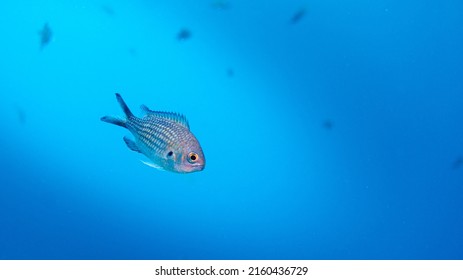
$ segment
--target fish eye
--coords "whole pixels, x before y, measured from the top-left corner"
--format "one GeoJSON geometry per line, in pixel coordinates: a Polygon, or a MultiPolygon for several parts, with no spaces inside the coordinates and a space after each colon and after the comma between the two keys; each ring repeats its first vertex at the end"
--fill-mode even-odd
{"type": "Polygon", "coordinates": [[[169,157],[171,157],[173,155],[173,151],[169,151],[167,155],[169,157]]]}
{"type": "Polygon", "coordinates": [[[192,152],[190,153],[189,153],[188,157],[188,161],[191,163],[193,163],[197,161],[199,157],[198,154],[197,154],[193,152],[192,152]]]}

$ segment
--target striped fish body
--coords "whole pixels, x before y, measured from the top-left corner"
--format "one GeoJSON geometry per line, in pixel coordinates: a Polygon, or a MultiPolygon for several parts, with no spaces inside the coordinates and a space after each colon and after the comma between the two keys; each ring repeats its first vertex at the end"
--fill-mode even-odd
{"type": "Polygon", "coordinates": [[[142,105],[145,116],[140,119],[132,114],[120,95],[116,94],[117,99],[126,115],[125,120],[107,116],[100,119],[103,121],[114,124],[127,128],[134,136],[134,141],[124,136],[124,141],[131,150],[144,154],[151,162],[143,162],[148,165],[160,169],[180,173],[187,173],[204,170],[205,164],[205,158],[201,147],[195,136],[191,133],[187,119],[182,115],[176,113],[172,113],[153,111],[142,105]]]}

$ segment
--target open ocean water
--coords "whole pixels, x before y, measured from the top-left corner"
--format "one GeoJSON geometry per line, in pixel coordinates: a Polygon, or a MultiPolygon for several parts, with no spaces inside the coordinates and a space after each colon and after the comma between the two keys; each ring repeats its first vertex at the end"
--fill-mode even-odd
{"type": "Polygon", "coordinates": [[[0,1],[0,147],[0,259],[463,259],[463,2],[455,0],[433,1],[406,0],[350,1],[318,0],[259,1],[229,0],[180,1],[117,0],[21,1],[0,1]],[[181,174],[156,170],[139,162],[147,158],[128,149],[122,139],[129,131],[100,121],[103,115],[123,115],[114,95],[118,91],[136,116],[142,116],[139,106],[144,103],[152,109],[184,113],[206,156],[206,168],[201,173],[181,174]]]}

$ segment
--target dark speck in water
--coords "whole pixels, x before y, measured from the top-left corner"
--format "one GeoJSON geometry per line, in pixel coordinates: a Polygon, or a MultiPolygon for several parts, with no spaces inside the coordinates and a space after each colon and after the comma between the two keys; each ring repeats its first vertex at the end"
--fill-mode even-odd
{"type": "Polygon", "coordinates": [[[22,126],[23,125],[24,125],[26,121],[26,115],[24,111],[21,107],[17,106],[16,107],[16,111],[18,119],[18,120],[22,126]]]}
{"type": "Polygon", "coordinates": [[[180,30],[177,35],[177,39],[180,41],[182,41],[190,39],[192,35],[190,30],[185,28],[184,28],[180,30]]]}
{"type": "Polygon", "coordinates": [[[113,8],[112,7],[107,5],[103,5],[101,8],[103,12],[107,14],[109,16],[114,16],[115,13],[113,8]]]}
{"type": "Polygon", "coordinates": [[[293,24],[295,24],[299,22],[305,15],[306,13],[306,9],[303,7],[296,11],[291,18],[290,22],[293,24]]]}
{"type": "Polygon", "coordinates": [[[328,119],[323,122],[323,127],[327,130],[332,130],[334,126],[334,122],[333,124],[332,120],[328,119]]]}
{"type": "Polygon", "coordinates": [[[129,48],[128,51],[131,56],[134,57],[138,56],[138,51],[134,48],[129,48]]]}
{"type": "Polygon", "coordinates": [[[211,7],[215,9],[222,10],[227,10],[231,8],[229,1],[223,0],[216,0],[211,3],[211,7]]]}
{"type": "Polygon", "coordinates": [[[457,169],[461,168],[461,167],[463,164],[463,156],[458,156],[454,161],[452,165],[453,167],[453,169],[457,169]]]}
{"type": "Polygon", "coordinates": [[[235,74],[234,69],[230,68],[228,68],[227,71],[227,76],[231,78],[232,76],[233,78],[235,74]]]}
{"type": "Polygon", "coordinates": [[[39,31],[40,41],[40,49],[42,50],[45,46],[49,44],[53,36],[52,31],[48,24],[49,23],[45,23],[41,30],[39,31]]]}

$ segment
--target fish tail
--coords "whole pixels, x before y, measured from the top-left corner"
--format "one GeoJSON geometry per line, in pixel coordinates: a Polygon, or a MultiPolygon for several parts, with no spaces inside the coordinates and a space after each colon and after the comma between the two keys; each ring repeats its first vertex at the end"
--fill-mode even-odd
{"type": "Polygon", "coordinates": [[[126,121],[115,117],[109,116],[105,116],[100,119],[100,120],[105,122],[117,125],[122,127],[127,128],[126,121]]]}
{"type": "Polygon", "coordinates": [[[123,110],[127,118],[128,119],[133,116],[132,112],[130,110],[119,93],[116,93],[116,97],[118,102],[123,110]]]}
{"type": "Polygon", "coordinates": [[[119,93],[116,93],[116,97],[118,102],[123,110],[125,114],[127,119],[123,119],[110,116],[105,116],[100,119],[102,121],[120,126],[126,128],[127,128],[127,120],[134,116],[124,101],[119,93]]]}

